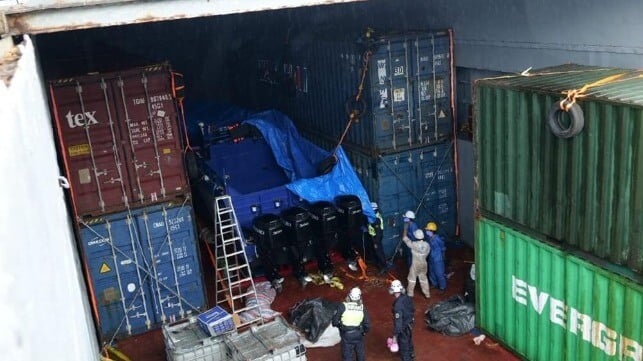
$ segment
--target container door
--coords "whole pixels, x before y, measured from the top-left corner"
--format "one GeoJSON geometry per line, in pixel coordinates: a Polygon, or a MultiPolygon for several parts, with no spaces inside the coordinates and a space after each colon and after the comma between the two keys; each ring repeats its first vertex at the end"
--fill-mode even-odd
{"type": "Polygon", "coordinates": [[[419,211],[419,215],[424,224],[429,221],[435,221],[439,227],[438,233],[445,237],[450,238],[455,234],[457,222],[457,196],[455,188],[455,169],[453,157],[453,143],[449,142],[419,149],[416,154],[417,160],[416,164],[419,183],[418,182],[416,192],[422,199],[422,206],[419,211]]]}
{"type": "Polygon", "coordinates": [[[91,77],[83,79],[52,83],[50,88],[60,147],[69,181],[76,214],[80,216],[91,215],[96,216],[107,212],[125,209],[128,202],[129,186],[126,180],[128,175],[120,142],[120,131],[117,123],[109,81],[99,77],[91,77]]]}
{"type": "Polygon", "coordinates": [[[380,150],[404,148],[413,145],[415,135],[413,130],[412,107],[412,97],[409,74],[409,50],[407,42],[403,39],[388,40],[372,57],[370,66],[371,92],[372,103],[371,108],[373,113],[374,139],[374,147],[380,150]]]}
{"type": "Polygon", "coordinates": [[[419,123],[418,143],[425,144],[434,143],[448,138],[453,134],[451,104],[451,75],[450,52],[450,40],[447,34],[423,34],[415,37],[412,41],[412,71],[415,85],[413,89],[415,102],[414,117],[419,123]]]}
{"type": "Polygon", "coordinates": [[[419,202],[415,195],[414,178],[414,170],[413,157],[411,152],[404,152],[393,155],[383,156],[377,163],[376,183],[379,189],[376,199],[378,199],[380,209],[382,213],[385,224],[383,239],[383,245],[384,251],[387,257],[391,255],[399,241],[402,229],[402,214],[407,210],[414,210],[419,202]]]}
{"type": "Polygon", "coordinates": [[[80,232],[85,258],[85,265],[90,278],[94,304],[98,312],[98,326],[102,340],[109,340],[116,336],[128,336],[149,330],[154,322],[154,316],[148,283],[149,275],[143,259],[136,226],[129,215],[120,214],[109,219],[102,219],[82,225],[80,232]]]}
{"type": "Polygon", "coordinates": [[[196,236],[194,232],[194,222],[192,218],[192,208],[188,205],[178,205],[174,206],[164,206],[145,211],[135,220],[141,236],[140,240],[144,259],[149,271],[149,282],[151,289],[150,299],[152,299],[154,319],[158,323],[172,322],[191,314],[198,313],[206,308],[206,302],[201,277],[200,260],[196,245],[196,236]]]}
{"type": "Polygon", "coordinates": [[[145,204],[160,202],[182,196],[189,191],[186,177],[179,130],[177,111],[173,94],[171,74],[164,66],[158,66],[144,69],[126,72],[121,75],[116,75],[112,83],[117,111],[123,136],[127,164],[131,174],[132,203],[145,204]]]}

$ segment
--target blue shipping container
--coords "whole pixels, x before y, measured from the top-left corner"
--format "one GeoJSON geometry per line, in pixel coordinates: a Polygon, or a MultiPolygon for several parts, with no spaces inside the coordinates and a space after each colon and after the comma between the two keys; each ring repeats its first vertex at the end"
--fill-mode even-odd
{"type": "Polygon", "coordinates": [[[203,287],[192,208],[189,204],[175,204],[167,203],[95,218],[79,224],[81,243],[95,305],[98,310],[98,326],[102,340],[109,340],[115,337],[138,334],[191,314],[197,314],[208,307],[203,287]]]}
{"type": "Polygon", "coordinates": [[[376,154],[396,152],[443,141],[451,137],[453,133],[451,94],[452,90],[451,35],[449,31],[438,32],[410,33],[380,37],[376,39],[368,63],[368,73],[362,95],[363,102],[355,105],[353,100],[357,92],[365,57],[364,47],[355,42],[319,39],[309,48],[297,55],[296,63],[306,64],[308,80],[306,92],[292,98],[288,108],[299,129],[318,132],[339,139],[348,120],[348,109],[361,109],[362,115],[358,122],[353,122],[344,143],[361,148],[364,153],[376,154]]]}
{"type": "MultiPolygon", "coordinates": [[[[354,167],[359,178],[366,189],[370,199],[377,202],[384,218],[385,224],[383,243],[385,254],[390,257],[399,241],[402,230],[402,215],[406,210],[417,210],[417,225],[424,226],[429,220],[438,223],[439,228],[438,232],[448,240],[455,235],[457,223],[457,198],[455,186],[455,166],[453,158],[453,142],[447,142],[392,154],[373,157],[353,148],[343,147],[354,167]]],[[[321,147],[331,147],[333,142],[316,134],[305,133],[303,134],[321,147]]]]}

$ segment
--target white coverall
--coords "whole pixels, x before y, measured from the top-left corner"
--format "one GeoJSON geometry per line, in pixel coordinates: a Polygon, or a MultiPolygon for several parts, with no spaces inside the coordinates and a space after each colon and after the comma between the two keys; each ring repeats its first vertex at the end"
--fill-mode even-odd
{"type": "Polygon", "coordinates": [[[427,241],[422,240],[412,241],[407,237],[403,237],[403,241],[411,250],[412,260],[407,279],[408,283],[407,288],[407,295],[413,297],[416,282],[416,278],[419,278],[420,286],[426,298],[430,298],[429,283],[427,277],[427,257],[430,252],[430,247],[427,241]]]}

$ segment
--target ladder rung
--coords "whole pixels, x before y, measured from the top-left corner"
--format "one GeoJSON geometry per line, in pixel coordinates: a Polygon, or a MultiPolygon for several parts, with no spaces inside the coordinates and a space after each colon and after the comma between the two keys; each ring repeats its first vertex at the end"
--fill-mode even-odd
{"type": "Polygon", "coordinates": [[[239,237],[233,237],[229,239],[222,241],[226,244],[233,243],[239,240],[241,240],[241,238],[239,237]]]}
{"type": "Polygon", "coordinates": [[[255,304],[255,305],[242,308],[237,310],[235,308],[235,313],[239,313],[255,309],[258,309],[262,307],[257,304],[255,304]]]}
{"type": "Polygon", "coordinates": [[[243,268],[245,268],[249,266],[246,264],[241,264],[236,266],[228,267],[228,272],[239,270],[243,268]]]}
{"type": "Polygon", "coordinates": [[[237,327],[237,329],[238,329],[245,326],[260,322],[262,322],[262,319],[259,317],[258,317],[245,322],[241,322],[237,327]]]}
{"type": "Polygon", "coordinates": [[[222,230],[229,229],[236,226],[236,223],[230,223],[232,224],[221,225],[220,228],[222,230]]]}
{"type": "Polygon", "coordinates": [[[231,213],[233,212],[233,208],[225,207],[227,208],[220,208],[219,210],[219,214],[226,214],[231,213]]]}
{"type": "Polygon", "coordinates": [[[255,294],[255,291],[250,291],[237,295],[232,296],[233,301],[234,300],[243,298],[249,295],[255,294]]]}
{"type": "Polygon", "coordinates": [[[229,253],[226,253],[227,256],[235,256],[241,254],[245,252],[244,250],[242,250],[238,251],[229,253]]]}
{"type": "Polygon", "coordinates": [[[240,279],[237,281],[233,281],[229,282],[229,287],[231,288],[235,286],[237,286],[243,284],[252,280],[251,276],[246,278],[240,279]]]}

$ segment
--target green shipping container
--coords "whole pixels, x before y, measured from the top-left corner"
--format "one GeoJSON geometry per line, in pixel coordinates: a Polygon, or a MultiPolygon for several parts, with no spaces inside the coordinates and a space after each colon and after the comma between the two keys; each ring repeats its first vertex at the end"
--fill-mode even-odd
{"type": "Polygon", "coordinates": [[[501,224],[481,217],[477,222],[476,244],[477,322],[480,327],[528,360],[608,360],[641,361],[643,356],[643,286],[611,272],[607,271],[501,224]]]}
{"type": "MultiPolygon", "coordinates": [[[[624,266],[640,274],[643,270],[643,79],[641,71],[568,65],[539,71],[528,76],[513,76],[482,80],[475,83],[475,130],[477,193],[477,208],[482,215],[491,218],[500,217],[509,224],[513,222],[533,230],[535,235],[549,238],[615,264],[624,266]],[[564,139],[553,134],[547,120],[552,107],[564,98],[563,91],[580,88],[620,73],[619,78],[604,84],[591,87],[576,102],[584,114],[584,128],[576,135],[564,139]]],[[[561,118],[562,125],[569,125],[569,116],[563,112],[561,118]]]]}

